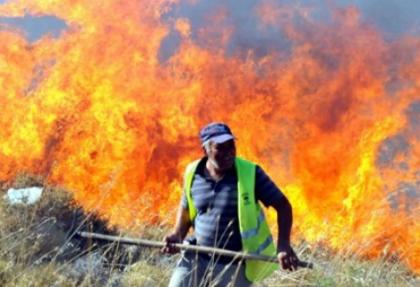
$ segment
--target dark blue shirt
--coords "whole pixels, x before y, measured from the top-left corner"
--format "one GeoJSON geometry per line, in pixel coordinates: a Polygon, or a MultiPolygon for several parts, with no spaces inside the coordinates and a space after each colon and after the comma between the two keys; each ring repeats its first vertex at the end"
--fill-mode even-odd
{"type": "MultiPolygon", "coordinates": [[[[194,221],[194,236],[198,245],[208,246],[221,248],[238,251],[242,249],[237,209],[237,175],[234,167],[227,172],[222,179],[217,182],[211,178],[205,167],[206,159],[205,157],[199,164],[193,179],[191,190],[192,199],[197,210],[197,215],[194,221]]],[[[256,177],[255,190],[256,200],[260,201],[267,207],[280,200],[283,195],[279,189],[268,176],[261,167],[256,166],[256,177]]],[[[183,208],[188,208],[188,203],[184,192],[181,200],[183,208]]]]}

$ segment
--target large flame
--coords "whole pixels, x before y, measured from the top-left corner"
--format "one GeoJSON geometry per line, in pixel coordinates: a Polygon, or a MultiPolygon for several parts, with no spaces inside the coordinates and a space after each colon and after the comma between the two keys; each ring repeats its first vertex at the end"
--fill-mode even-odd
{"type": "Polygon", "coordinates": [[[18,17],[28,13],[35,15],[54,15],[66,21],[68,28],[57,38],[46,36],[30,44],[21,32],[11,29],[0,29],[0,81],[1,85],[0,180],[6,182],[22,171],[43,175],[49,182],[62,185],[73,191],[78,202],[87,209],[97,211],[114,224],[127,228],[139,228],[147,223],[171,223],[180,196],[183,170],[189,161],[201,155],[197,134],[200,127],[209,121],[220,120],[229,123],[238,139],[238,153],[260,163],[283,190],[293,204],[295,217],[294,232],[311,242],[323,242],[334,248],[348,248],[363,255],[379,256],[386,251],[397,253],[416,273],[420,271],[419,181],[420,87],[420,38],[407,36],[392,40],[386,39],[378,29],[363,22],[356,8],[331,9],[331,20],[322,22],[313,17],[307,7],[294,8],[278,5],[273,1],[263,1],[250,12],[258,20],[259,30],[269,29],[283,44],[251,48],[232,47],[231,38],[237,27],[227,20],[229,12],[222,6],[208,14],[203,26],[195,27],[189,19],[164,16],[179,3],[169,0],[105,1],[16,1],[0,5],[0,16],[18,17]],[[179,42],[165,61],[158,54],[171,32],[178,34],[179,42]]]}

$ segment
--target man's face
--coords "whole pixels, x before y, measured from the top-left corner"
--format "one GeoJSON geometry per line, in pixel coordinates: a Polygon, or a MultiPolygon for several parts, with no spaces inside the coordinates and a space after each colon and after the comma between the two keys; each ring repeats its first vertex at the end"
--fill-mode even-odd
{"type": "Polygon", "coordinates": [[[236,149],[235,144],[233,139],[222,143],[217,143],[211,142],[209,148],[207,155],[211,163],[215,165],[218,169],[224,171],[230,169],[233,165],[235,161],[236,153],[236,149]]]}

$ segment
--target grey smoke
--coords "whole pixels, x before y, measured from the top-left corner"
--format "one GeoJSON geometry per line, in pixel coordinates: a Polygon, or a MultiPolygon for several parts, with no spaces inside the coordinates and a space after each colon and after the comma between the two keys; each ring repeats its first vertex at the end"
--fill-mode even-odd
{"type": "MultiPolygon", "coordinates": [[[[188,1],[183,1],[164,16],[167,21],[182,17],[189,19],[193,27],[192,36],[197,43],[205,45],[197,35],[201,28],[214,26],[235,27],[232,37],[226,51],[228,55],[239,50],[253,50],[256,55],[262,56],[276,49],[288,49],[288,43],[281,33],[281,29],[270,27],[261,28],[255,12],[256,7],[264,1],[258,0],[206,0],[192,4],[188,1]],[[223,7],[228,15],[223,23],[212,23],[208,16],[215,13],[223,7]]],[[[340,8],[352,6],[359,8],[361,12],[361,20],[376,27],[383,32],[386,39],[393,39],[399,37],[403,34],[413,34],[420,35],[420,1],[404,0],[340,0],[332,1],[310,0],[285,0],[276,2],[282,5],[289,5],[294,7],[305,6],[310,6],[312,10],[312,18],[317,21],[329,22],[331,15],[327,3],[332,3],[340,8]]],[[[168,36],[161,48],[160,60],[165,61],[175,52],[179,44],[177,32],[173,30],[168,36]]]]}
{"type": "Polygon", "coordinates": [[[416,183],[402,182],[399,184],[395,191],[388,193],[387,198],[390,205],[394,210],[400,210],[405,212],[409,214],[415,211],[418,205],[418,201],[420,197],[420,183],[418,180],[416,183]]]}
{"type": "MultiPolygon", "coordinates": [[[[287,48],[287,44],[278,30],[271,27],[262,30],[258,28],[258,21],[254,12],[255,7],[260,4],[261,0],[203,0],[193,4],[189,1],[183,1],[178,5],[173,5],[171,10],[164,16],[164,20],[173,19],[180,17],[188,18],[193,25],[193,38],[198,30],[206,25],[231,25],[236,28],[227,52],[231,52],[238,47],[242,47],[246,49],[253,49],[258,55],[268,53],[275,48],[287,48]],[[207,16],[222,7],[227,10],[228,16],[224,23],[209,23],[207,16]]],[[[389,37],[396,37],[402,34],[420,34],[420,1],[406,0],[337,0],[333,1],[309,0],[279,0],[278,3],[283,5],[304,6],[312,6],[314,19],[328,21],[329,16],[327,7],[327,3],[334,3],[339,7],[345,7],[351,5],[359,8],[362,15],[362,20],[378,27],[389,37]]],[[[36,41],[46,34],[51,34],[55,37],[59,37],[60,33],[67,28],[66,22],[52,15],[38,16],[26,15],[22,17],[11,18],[5,17],[0,17],[0,29],[4,29],[5,24],[24,30],[30,42],[36,41]]],[[[179,45],[179,36],[175,30],[164,40],[159,57],[164,60],[168,58],[179,45]]],[[[0,0],[0,5],[7,1],[0,0]]]]}
{"type": "Polygon", "coordinates": [[[24,17],[0,17],[0,30],[6,29],[9,27],[13,27],[23,31],[29,42],[34,42],[38,40],[47,34],[51,35],[56,38],[60,36],[61,32],[67,28],[66,23],[62,20],[52,15],[40,16],[25,15],[24,17]]]}
{"type": "Polygon", "coordinates": [[[383,141],[379,149],[377,160],[377,166],[384,167],[390,165],[394,160],[398,154],[406,154],[409,149],[409,144],[407,140],[404,135],[398,134],[383,141]]]}

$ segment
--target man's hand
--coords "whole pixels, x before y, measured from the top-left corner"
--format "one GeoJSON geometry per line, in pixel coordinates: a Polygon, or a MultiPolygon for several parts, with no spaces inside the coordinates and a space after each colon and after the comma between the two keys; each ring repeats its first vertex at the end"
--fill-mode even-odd
{"type": "Polygon", "coordinates": [[[284,270],[287,270],[292,271],[297,270],[299,260],[290,244],[279,244],[277,252],[279,252],[278,253],[277,257],[280,264],[284,270]]]}
{"type": "Polygon", "coordinates": [[[181,243],[185,237],[188,231],[191,226],[191,221],[190,221],[188,209],[184,208],[181,203],[178,209],[176,223],[172,233],[168,234],[164,239],[165,245],[161,251],[168,254],[173,254],[179,252],[179,249],[174,246],[175,243],[181,243]]]}
{"type": "Polygon", "coordinates": [[[177,233],[171,233],[166,236],[165,236],[164,240],[166,244],[162,249],[161,251],[164,253],[170,254],[174,254],[179,252],[179,249],[174,246],[175,243],[181,243],[182,239],[180,235],[177,233]]]}

